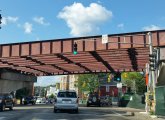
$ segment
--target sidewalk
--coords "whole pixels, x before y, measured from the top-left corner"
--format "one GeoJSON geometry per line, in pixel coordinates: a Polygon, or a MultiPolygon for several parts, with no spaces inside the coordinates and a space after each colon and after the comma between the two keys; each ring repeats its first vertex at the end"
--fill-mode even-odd
{"type": "Polygon", "coordinates": [[[165,116],[161,116],[151,115],[150,114],[145,112],[145,110],[130,108],[129,107],[123,108],[113,108],[112,106],[112,109],[117,110],[122,110],[127,111],[127,114],[123,116],[130,116],[130,118],[132,118],[134,120],[165,120],[165,116]]]}

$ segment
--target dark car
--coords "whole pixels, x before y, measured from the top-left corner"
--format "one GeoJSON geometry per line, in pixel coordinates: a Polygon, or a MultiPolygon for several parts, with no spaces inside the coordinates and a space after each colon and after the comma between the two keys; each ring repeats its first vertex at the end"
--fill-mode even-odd
{"type": "Polygon", "coordinates": [[[13,96],[10,94],[0,94],[0,111],[4,111],[5,109],[6,108],[10,108],[8,109],[13,110],[14,103],[13,96]]]}
{"type": "Polygon", "coordinates": [[[36,98],[32,96],[26,96],[28,97],[24,97],[23,100],[22,100],[24,105],[30,104],[35,105],[36,101],[36,98]]]}
{"type": "Polygon", "coordinates": [[[88,96],[87,103],[87,107],[92,106],[90,105],[95,105],[100,106],[101,104],[100,103],[100,99],[98,94],[96,93],[90,93],[88,96]]]}

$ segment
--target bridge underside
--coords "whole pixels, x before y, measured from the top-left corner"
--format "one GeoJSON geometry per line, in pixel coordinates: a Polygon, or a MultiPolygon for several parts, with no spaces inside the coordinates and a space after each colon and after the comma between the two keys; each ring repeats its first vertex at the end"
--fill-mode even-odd
{"type": "Polygon", "coordinates": [[[18,73],[15,71],[11,70],[1,69],[0,72],[0,93],[9,93],[13,91],[15,91],[22,88],[27,88],[29,91],[31,95],[33,92],[33,83],[37,81],[37,77],[31,75],[27,75],[18,73]]]}
{"type": "MultiPolygon", "coordinates": [[[[101,42],[101,36],[95,36],[76,38],[61,39],[41,41],[30,42],[9,44],[4,44],[0,45],[0,69],[4,68],[12,70],[19,72],[23,74],[29,74],[37,76],[59,75],[70,74],[92,73],[103,72],[128,71],[143,71],[145,68],[145,64],[148,63],[149,57],[149,51],[147,43],[148,43],[148,37],[147,32],[135,32],[137,33],[132,33],[118,34],[108,35],[108,39],[109,43],[103,44],[101,42]],[[73,54],[73,45],[76,41],[78,49],[78,54],[76,55],[73,54]]],[[[153,41],[154,46],[164,46],[165,42],[163,41],[165,34],[164,29],[159,31],[152,31],[152,35],[153,41]]]]}

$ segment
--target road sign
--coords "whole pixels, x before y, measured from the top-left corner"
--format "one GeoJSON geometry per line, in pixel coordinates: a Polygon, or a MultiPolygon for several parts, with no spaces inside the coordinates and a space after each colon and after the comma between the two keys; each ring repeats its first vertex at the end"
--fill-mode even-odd
{"type": "Polygon", "coordinates": [[[102,35],[102,44],[104,44],[108,43],[108,35],[106,34],[104,35],[102,35]]]}
{"type": "Polygon", "coordinates": [[[149,65],[150,64],[146,63],[146,74],[149,74],[149,65]]]}
{"type": "Polygon", "coordinates": [[[122,83],[117,83],[117,88],[122,88],[122,83]]]}

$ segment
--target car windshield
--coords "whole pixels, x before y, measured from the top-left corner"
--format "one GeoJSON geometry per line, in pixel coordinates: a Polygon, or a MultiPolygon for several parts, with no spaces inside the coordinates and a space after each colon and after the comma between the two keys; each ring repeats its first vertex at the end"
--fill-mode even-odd
{"type": "Polygon", "coordinates": [[[87,95],[89,96],[89,98],[93,97],[97,97],[98,99],[98,94],[95,93],[87,95]]]}
{"type": "Polygon", "coordinates": [[[75,92],[59,92],[57,97],[65,97],[68,98],[66,97],[71,98],[76,98],[77,97],[75,92]]]}

